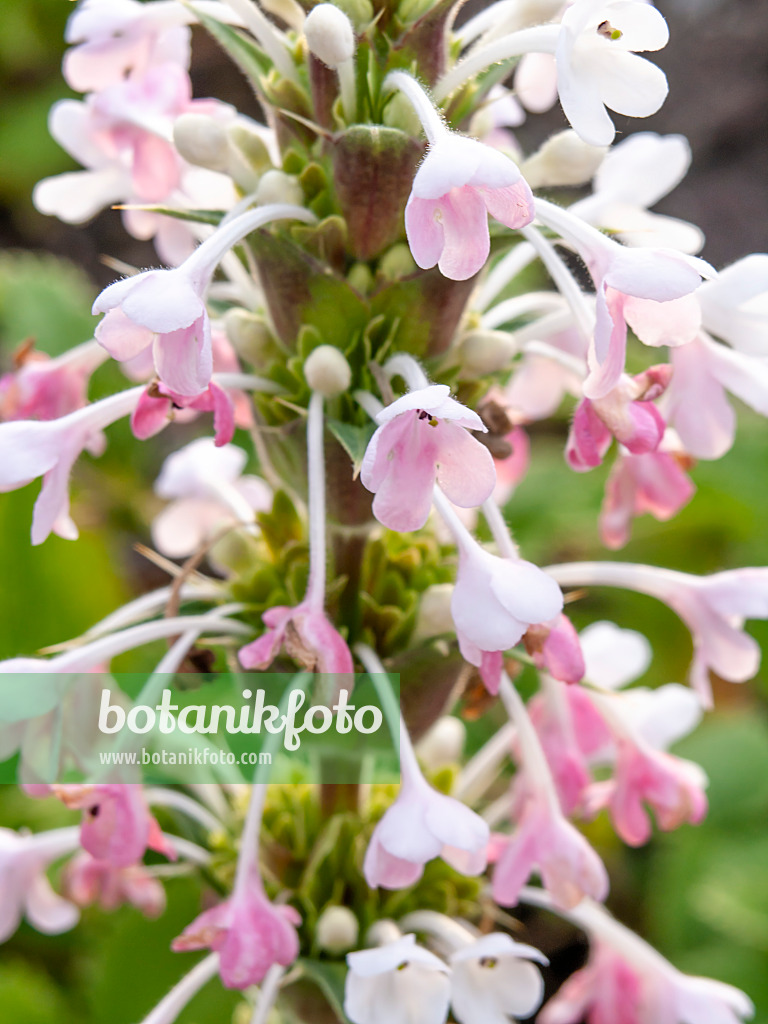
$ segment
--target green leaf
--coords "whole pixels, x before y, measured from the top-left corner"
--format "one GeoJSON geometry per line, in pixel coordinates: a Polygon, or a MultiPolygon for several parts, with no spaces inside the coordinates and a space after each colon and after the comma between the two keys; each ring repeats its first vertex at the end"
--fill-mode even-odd
{"type": "Polygon", "coordinates": [[[350,457],[353,463],[355,478],[359,474],[365,452],[376,428],[375,423],[363,426],[357,426],[328,418],[326,425],[329,430],[339,442],[350,457]]]}
{"type": "Polygon", "coordinates": [[[343,1024],[347,1024],[348,1020],[343,1010],[344,998],[344,988],[347,971],[345,963],[331,962],[305,958],[299,960],[297,965],[301,970],[303,976],[315,983],[320,989],[339,1020],[343,1024]]]}

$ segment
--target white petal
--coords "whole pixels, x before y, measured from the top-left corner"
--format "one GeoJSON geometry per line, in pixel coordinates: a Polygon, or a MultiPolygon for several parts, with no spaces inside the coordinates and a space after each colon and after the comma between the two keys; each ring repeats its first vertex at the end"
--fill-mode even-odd
{"type": "Polygon", "coordinates": [[[586,666],[585,678],[596,685],[608,689],[618,689],[641,676],[650,664],[652,652],[647,638],[638,632],[620,628],[611,622],[601,621],[591,624],[582,631],[579,638],[586,666]]]}

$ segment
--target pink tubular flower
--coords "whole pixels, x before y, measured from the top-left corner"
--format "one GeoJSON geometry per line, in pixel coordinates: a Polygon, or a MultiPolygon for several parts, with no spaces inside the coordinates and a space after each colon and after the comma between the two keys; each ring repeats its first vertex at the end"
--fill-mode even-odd
{"type": "Polygon", "coordinates": [[[518,802],[519,811],[516,830],[503,848],[496,863],[492,884],[493,898],[503,906],[516,906],[522,887],[533,873],[539,874],[545,887],[557,905],[567,909],[573,907],[586,895],[600,901],[604,900],[608,892],[608,876],[600,858],[584,837],[537,787],[529,789],[518,802]]]}
{"type": "Polygon", "coordinates": [[[405,726],[401,721],[400,746],[402,785],[397,798],[375,827],[366,852],[363,869],[366,880],[371,887],[381,886],[388,889],[398,889],[412,885],[421,877],[425,863],[439,856],[457,870],[468,875],[478,875],[485,869],[489,834],[488,826],[480,817],[459,801],[436,791],[425,780],[420,770],[405,726]]]}
{"type": "MultiPolygon", "coordinates": [[[[737,1024],[754,1014],[754,1007],[746,995],[734,987],[712,979],[684,975],[638,936],[612,918],[605,909],[586,900],[563,916],[586,931],[590,937],[591,951],[587,965],[570,977],[539,1014],[539,1024],[644,1024],[737,1024]]],[[[526,890],[525,902],[551,908],[550,902],[538,890],[526,890]]]]}
{"type": "Polygon", "coordinates": [[[622,375],[616,387],[604,397],[592,400],[585,398],[579,404],[575,413],[566,448],[566,458],[572,469],[582,472],[599,466],[614,436],[632,455],[656,451],[665,431],[664,420],[652,402],[666,390],[672,374],[672,367],[665,365],[652,367],[633,378],[622,375]]]}
{"type": "Polygon", "coordinates": [[[514,229],[530,223],[533,216],[533,195],[516,165],[500,152],[476,140],[450,132],[415,79],[403,72],[395,71],[388,76],[387,84],[402,91],[410,101],[421,121],[430,144],[426,155],[416,174],[405,212],[406,233],[413,257],[420,268],[428,269],[437,265],[444,276],[454,280],[466,280],[480,271],[489,256],[490,240],[487,218],[489,213],[503,224],[514,229]]]}
{"type": "Polygon", "coordinates": [[[277,219],[297,219],[312,223],[316,219],[310,211],[287,204],[271,204],[244,213],[220,227],[178,268],[146,271],[114,283],[101,292],[93,306],[94,314],[103,312],[107,314],[96,329],[96,338],[113,357],[121,361],[131,359],[152,345],[155,369],[162,383],[171,391],[183,396],[196,397],[208,388],[213,370],[213,360],[210,323],[204,300],[204,296],[217,265],[229,249],[252,231],[277,219]]]}
{"type": "Polygon", "coordinates": [[[347,644],[331,623],[322,608],[316,609],[306,600],[294,608],[283,606],[275,606],[264,613],[262,618],[267,630],[263,635],[241,649],[238,656],[243,667],[249,670],[262,670],[268,668],[281,649],[309,671],[346,674],[354,671],[353,661],[347,644]]]}
{"type": "Polygon", "coordinates": [[[654,812],[659,828],[664,831],[674,830],[685,822],[700,824],[707,812],[707,801],[704,791],[706,777],[698,765],[619,737],[618,751],[613,780],[596,784],[587,796],[588,813],[595,813],[602,807],[607,807],[617,833],[630,846],[641,846],[651,837],[651,823],[643,805],[647,804],[654,812]]]}
{"type": "Polygon", "coordinates": [[[453,280],[466,280],[482,270],[490,251],[490,239],[487,221],[488,213],[507,227],[515,229],[530,223],[533,216],[533,197],[517,166],[502,153],[473,139],[447,133],[431,146],[417,172],[405,212],[406,231],[410,248],[417,265],[425,270],[437,265],[443,275],[453,280]]]}
{"type": "Polygon", "coordinates": [[[753,618],[768,619],[768,569],[762,567],[731,570],[700,577],[670,570],[629,563],[594,562],[552,566],[546,570],[563,586],[617,586],[647,594],[662,601],[675,611],[691,631],[695,651],[689,677],[705,706],[711,706],[710,670],[730,682],[742,682],[752,677],[760,665],[760,649],[755,640],[743,630],[744,619],[753,618]]]}
{"type": "Polygon", "coordinates": [[[586,895],[602,901],[608,893],[608,876],[600,858],[584,837],[563,815],[554,781],[543,750],[525,705],[507,676],[502,676],[500,694],[517,732],[517,754],[519,765],[513,788],[515,831],[501,847],[497,857],[492,886],[494,899],[502,905],[516,905],[521,889],[532,873],[537,872],[556,905],[565,908],[573,907],[586,895]]]}
{"type": "Polygon", "coordinates": [[[642,454],[619,453],[608,477],[599,522],[601,540],[607,548],[616,549],[623,547],[630,538],[632,520],[637,516],[648,513],[658,520],[664,522],[675,516],[694,494],[696,488],[684,469],[684,459],[673,451],[659,450],[642,454]]]}
{"type": "Polygon", "coordinates": [[[113,867],[122,868],[135,864],[142,859],[147,848],[160,852],[172,859],[176,859],[176,854],[163,835],[157,822],[148,809],[141,786],[137,784],[118,783],[114,784],[80,785],[76,784],[54,785],[51,789],[68,807],[84,811],[79,840],[84,849],[98,860],[108,861],[113,867]]]}
{"type": "Polygon", "coordinates": [[[24,915],[37,930],[47,934],[56,934],[72,929],[79,919],[79,911],[75,906],[55,893],[46,876],[46,870],[54,861],[76,849],[78,844],[77,828],[66,828],[30,835],[21,835],[9,829],[0,828],[0,942],[6,941],[17,929],[24,915]]]}
{"type": "Polygon", "coordinates": [[[470,435],[469,430],[487,431],[476,413],[450,397],[448,385],[430,385],[409,392],[389,405],[376,416],[379,426],[370,441],[362,463],[361,480],[367,489],[374,492],[373,512],[380,522],[391,529],[403,532],[419,529],[426,523],[431,507],[435,481],[451,501],[464,508],[480,505],[492,493],[496,480],[493,458],[487,448],[470,435]]]}
{"type": "Polygon", "coordinates": [[[32,531],[32,544],[40,544],[53,532],[67,539],[77,539],[77,529],[69,514],[68,482],[72,467],[83,450],[93,448],[98,442],[100,430],[134,410],[142,392],[142,388],[134,388],[99,401],[54,420],[42,421],[14,421],[0,424],[0,446],[4,454],[0,466],[0,492],[11,491],[23,486],[39,476],[43,476],[43,486],[34,508],[32,531]]]}
{"type": "MultiPolygon", "coordinates": [[[[625,308],[629,302],[640,338],[654,335],[664,318],[664,304],[688,295],[700,285],[702,276],[714,276],[714,269],[701,259],[668,249],[630,249],[607,237],[568,211],[543,200],[536,200],[536,216],[541,222],[559,233],[563,239],[575,247],[588,266],[596,287],[596,317],[593,340],[588,355],[590,373],[583,387],[584,396],[593,400],[605,397],[619,383],[625,362],[627,327],[625,308]]],[[[681,328],[684,342],[695,334],[696,325],[687,315],[681,328]]],[[[698,314],[695,305],[688,311],[691,317],[698,314]]]]}
{"type": "Polygon", "coordinates": [[[25,345],[15,357],[16,370],[0,377],[0,421],[29,419],[48,420],[57,419],[86,405],[88,382],[91,374],[106,358],[105,354],[95,342],[87,342],[54,359],[25,345]]]}
{"type": "Polygon", "coordinates": [[[165,908],[165,891],[159,880],[150,875],[146,868],[138,864],[118,868],[109,861],[96,859],[86,852],[80,852],[65,867],[62,882],[62,893],[78,906],[83,907],[96,903],[104,910],[111,911],[126,903],[133,905],[146,916],[152,918],[159,916],[165,908]]]}
{"type": "Polygon", "coordinates": [[[532,624],[551,622],[562,611],[562,593],[552,580],[536,566],[526,561],[501,558],[483,549],[470,538],[459,545],[459,565],[456,583],[451,601],[451,608],[461,653],[469,663],[478,667],[490,692],[498,692],[501,667],[500,653],[516,645],[532,624]]]}
{"type": "Polygon", "coordinates": [[[240,892],[197,917],[171,945],[176,952],[208,948],[219,953],[219,972],[224,986],[233,989],[242,989],[261,983],[272,964],[287,966],[295,960],[299,952],[299,944],[296,930],[302,919],[295,909],[288,905],[273,905],[267,898],[258,871],[253,869],[248,872],[246,882],[240,892]]]}

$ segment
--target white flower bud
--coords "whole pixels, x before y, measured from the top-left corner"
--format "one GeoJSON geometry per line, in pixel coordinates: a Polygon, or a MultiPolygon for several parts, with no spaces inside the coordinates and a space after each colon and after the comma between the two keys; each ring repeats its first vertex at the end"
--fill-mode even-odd
{"type": "Polygon", "coordinates": [[[229,164],[229,145],[226,127],[218,120],[207,115],[195,113],[185,113],[176,119],[173,128],[173,136],[174,144],[180,156],[190,164],[225,173],[229,164]]]}
{"type": "Polygon", "coordinates": [[[491,330],[476,330],[468,333],[461,342],[460,353],[463,370],[472,375],[485,375],[509,368],[510,362],[517,350],[513,336],[507,332],[491,330]]]}
{"type": "Polygon", "coordinates": [[[453,584],[447,583],[433,585],[422,593],[414,635],[414,639],[424,640],[450,632],[454,629],[450,606],[453,589],[453,584]]]}
{"type": "Polygon", "coordinates": [[[304,372],[307,382],[312,389],[327,398],[332,398],[346,390],[351,384],[351,369],[343,353],[331,345],[321,345],[312,352],[304,364],[304,372]]]}
{"type": "Polygon", "coordinates": [[[316,939],[320,949],[333,955],[337,956],[347,952],[356,946],[359,933],[359,924],[354,914],[349,908],[341,906],[329,906],[323,912],[317,922],[316,939]]]}
{"type": "Polygon", "coordinates": [[[371,947],[383,946],[398,940],[402,937],[402,933],[400,929],[394,921],[389,919],[383,919],[374,923],[368,930],[365,937],[366,946],[371,947]]]}
{"type": "Polygon", "coordinates": [[[417,754],[422,763],[428,770],[435,771],[446,765],[454,764],[459,760],[463,751],[466,739],[466,727],[461,720],[453,716],[443,716],[437,720],[423,737],[419,741],[416,747],[417,754]]]}
{"type": "Polygon", "coordinates": [[[609,148],[590,145],[582,140],[574,130],[567,129],[550,137],[521,167],[522,173],[532,188],[559,186],[571,186],[580,185],[590,181],[600,166],[609,148]]]}
{"type": "Polygon", "coordinates": [[[280,170],[273,169],[267,171],[261,177],[255,193],[255,197],[258,204],[263,205],[274,203],[279,203],[297,205],[303,205],[304,199],[303,191],[297,179],[293,176],[287,174],[280,170]]]}
{"type": "Polygon", "coordinates": [[[232,308],[225,313],[224,320],[224,325],[227,336],[233,345],[238,355],[247,362],[258,366],[263,360],[268,349],[273,343],[272,335],[264,319],[241,308],[232,308]]]}
{"type": "Polygon", "coordinates": [[[338,7],[330,3],[323,3],[314,7],[307,17],[304,27],[305,35],[310,51],[329,68],[335,69],[352,58],[355,52],[355,39],[353,27],[349,19],[338,7]]]}

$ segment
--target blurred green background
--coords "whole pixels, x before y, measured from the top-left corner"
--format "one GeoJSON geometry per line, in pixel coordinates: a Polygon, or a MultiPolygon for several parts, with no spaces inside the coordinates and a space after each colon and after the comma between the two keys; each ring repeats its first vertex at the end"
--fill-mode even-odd
{"type": "MultiPolygon", "coordinates": [[[[756,1000],[758,1024],[768,1022],[768,689],[765,674],[747,686],[716,685],[717,710],[676,752],[699,761],[710,776],[710,815],[702,826],[657,836],[641,851],[624,850],[601,819],[592,828],[613,878],[612,907],[684,971],[710,975],[744,988],[756,1000]]],[[[136,245],[128,258],[117,214],[104,212],[88,230],[73,229],[36,214],[28,199],[35,180],[73,167],[46,132],[49,105],[67,92],[58,74],[64,23],[72,8],[65,0],[4,0],[0,53],[0,242],[0,372],[8,368],[12,350],[28,336],[53,355],[92,336],[90,305],[99,288],[113,276],[98,260],[103,251],[142,262],[136,245]]],[[[122,423],[109,430],[109,448],[100,460],[82,457],[73,479],[73,514],[82,532],[78,544],[52,537],[38,549],[29,547],[30,512],[40,484],[0,497],[0,657],[22,654],[76,635],[127,598],[165,581],[132,547],[146,541],[155,499],[137,483],[153,479],[167,451],[182,442],[181,428],[139,445],[122,423]]],[[[709,2],[698,7],[672,0],[657,4],[672,22],[672,45],[657,61],[668,69],[673,92],[658,130],[689,132],[700,167],[686,186],[664,203],[664,210],[700,221],[710,240],[704,255],[718,263],[768,246],[765,168],[765,118],[767,81],[752,73],[754,51],[764,54],[768,33],[765,4],[709,2]],[[715,38],[730,45],[731,62],[712,57],[722,76],[726,63],[736,85],[724,85],[710,103],[700,83],[715,38]],[[699,106],[689,99],[698,87],[699,106]]],[[[131,907],[112,914],[89,910],[77,931],[48,939],[24,925],[0,956],[0,1019],[15,1024],[135,1024],[196,958],[170,954],[169,944],[200,908],[198,891],[188,880],[169,881],[167,914],[149,926],[131,907]]],[[[768,562],[768,433],[765,422],[743,410],[736,448],[720,463],[700,463],[691,473],[699,491],[692,503],[668,525],[640,518],[621,557],[701,573],[768,562]]],[[[532,430],[532,467],[508,511],[525,555],[536,562],[604,557],[595,526],[606,470],[578,476],[567,471],[561,457],[567,422],[532,430]]],[[[603,616],[646,633],[654,644],[655,660],[644,682],[652,684],[684,679],[690,656],[690,637],[674,616],[649,598],[606,589],[589,595],[571,608],[578,627],[603,616]]],[[[71,820],[71,815],[6,788],[0,794],[0,820],[4,826],[40,829],[71,820]]],[[[224,1024],[238,999],[212,983],[179,1019],[190,1024],[224,1024]]],[[[238,78],[223,73],[215,50],[198,39],[202,83],[213,78],[239,90],[238,78]]],[[[94,376],[94,397],[121,388],[123,376],[109,364],[94,376]]],[[[752,623],[749,630],[766,645],[768,624],[752,623]]]]}

